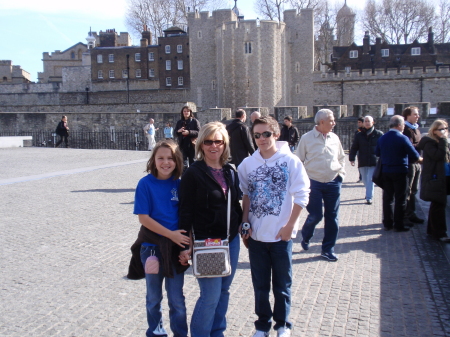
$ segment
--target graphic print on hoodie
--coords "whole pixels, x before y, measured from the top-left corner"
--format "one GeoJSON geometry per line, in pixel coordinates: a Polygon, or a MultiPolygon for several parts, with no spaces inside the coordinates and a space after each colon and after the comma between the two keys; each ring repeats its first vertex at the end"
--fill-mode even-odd
{"type": "Polygon", "coordinates": [[[258,218],[264,217],[269,215],[280,216],[281,208],[287,192],[287,184],[289,177],[289,170],[286,162],[280,163],[278,159],[273,167],[266,166],[266,162],[248,175],[248,192],[251,200],[250,211],[258,218]]]}

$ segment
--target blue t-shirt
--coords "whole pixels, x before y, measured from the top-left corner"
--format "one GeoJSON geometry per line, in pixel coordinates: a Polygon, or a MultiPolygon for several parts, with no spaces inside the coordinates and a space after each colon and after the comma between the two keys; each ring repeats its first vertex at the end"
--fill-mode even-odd
{"type": "Polygon", "coordinates": [[[150,135],[154,135],[155,133],[155,128],[153,124],[151,124],[148,130],[148,134],[150,135]]]}
{"type": "Polygon", "coordinates": [[[172,178],[165,180],[160,180],[149,174],[139,181],[135,193],[134,214],[146,214],[163,226],[173,231],[178,229],[178,210],[179,206],[178,191],[180,183],[180,179],[174,180],[172,178]]]}

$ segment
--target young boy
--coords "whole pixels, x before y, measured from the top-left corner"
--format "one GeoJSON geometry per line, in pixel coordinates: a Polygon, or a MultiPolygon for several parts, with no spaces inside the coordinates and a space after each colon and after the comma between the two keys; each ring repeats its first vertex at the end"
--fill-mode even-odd
{"type": "Polygon", "coordinates": [[[309,195],[309,180],[305,170],[299,158],[291,153],[288,143],[283,141],[276,142],[280,134],[279,123],[271,117],[262,117],[255,120],[253,125],[252,132],[259,150],[242,162],[238,169],[240,184],[243,195],[242,203],[243,211],[243,223],[251,223],[251,228],[248,234],[242,235],[245,244],[249,250],[249,254],[252,278],[255,295],[255,312],[259,319],[255,323],[256,332],[252,337],[261,337],[268,336],[272,325],[272,316],[275,323],[274,328],[277,332],[277,336],[285,337],[291,335],[292,324],[289,320],[291,301],[292,267],[292,242],[291,238],[296,236],[298,225],[298,218],[302,209],[307,206],[309,195]],[[275,302],[273,312],[269,300],[271,275],[275,302]]]}

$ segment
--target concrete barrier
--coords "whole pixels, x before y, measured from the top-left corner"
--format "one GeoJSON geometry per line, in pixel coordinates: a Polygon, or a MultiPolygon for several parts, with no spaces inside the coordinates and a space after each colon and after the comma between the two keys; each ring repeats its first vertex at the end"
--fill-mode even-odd
{"type": "Polygon", "coordinates": [[[31,147],[32,145],[32,136],[6,136],[4,137],[0,137],[0,148],[21,147],[31,147]]]}

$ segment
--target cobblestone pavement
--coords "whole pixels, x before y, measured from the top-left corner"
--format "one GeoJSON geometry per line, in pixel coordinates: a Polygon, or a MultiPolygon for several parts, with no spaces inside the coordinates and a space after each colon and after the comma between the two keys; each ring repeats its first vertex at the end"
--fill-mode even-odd
{"type": "MultiPolygon", "coordinates": [[[[145,282],[125,279],[130,256],[129,248],[136,238],[139,226],[137,218],[132,212],[135,186],[144,173],[148,152],[34,148],[0,149],[0,211],[1,283],[0,336],[144,336],[146,327],[144,300],[145,282]]],[[[347,164],[348,174],[342,188],[339,239],[335,250],[340,259],[337,263],[329,263],[319,258],[323,227],[319,225],[309,251],[301,251],[300,238],[295,239],[291,319],[294,325],[292,336],[450,336],[450,266],[441,243],[426,238],[425,225],[417,225],[408,233],[385,232],[381,230],[381,191],[376,187],[373,205],[365,205],[363,185],[357,183],[357,169],[347,164]]],[[[254,330],[253,297],[247,250],[242,245],[239,266],[232,286],[226,336],[251,336],[254,330]]],[[[189,319],[199,292],[196,281],[189,270],[185,278],[185,290],[189,319]]],[[[302,225],[307,215],[304,210],[300,220],[302,225]]],[[[167,305],[164,300],[164,314],[167,319],[167,305]]],[[[426,203],[418,207],[426,213],[426,203]]]]}

